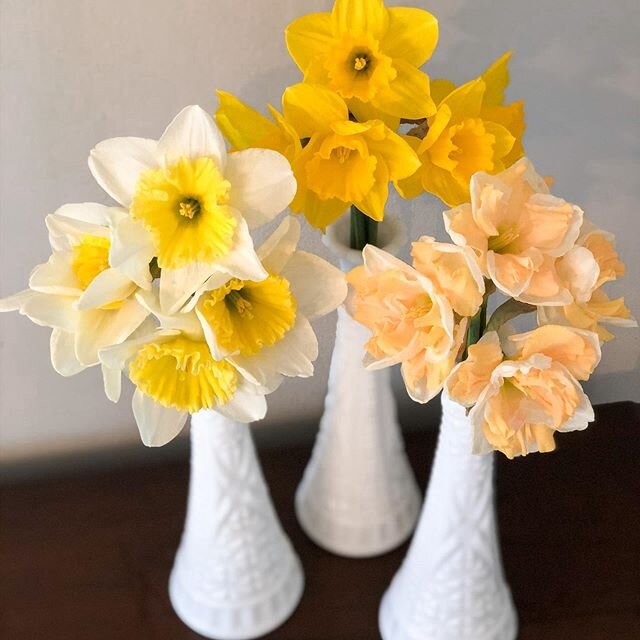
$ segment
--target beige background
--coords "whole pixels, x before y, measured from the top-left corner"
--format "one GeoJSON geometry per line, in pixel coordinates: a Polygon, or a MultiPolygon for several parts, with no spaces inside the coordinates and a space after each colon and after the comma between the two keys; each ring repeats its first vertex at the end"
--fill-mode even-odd
{"type": "MultiPolygon", "coordinates": [[[[89,149],[101,139],[118,135],[157,137],[180,107],[195,102],[213,111],[215,87],[225,88],[257,106],[269,101],[278,104],[282,89],[300,78],[288,57],[282,35],[285,25],[297,15],[330,8],[328,0],[0,0],[0,296],[24,288],[31,267],[49,257],[43,217],[61,204],[86,200],[108,202],[87,171],[86,159],[89,149]]],[[[527,99],[529,130],[526,140],[527,151],[542,172],[556,176],[556,192],[581,204],[593,220],[616,233],[629,273],[624,288],[635,315],[640,313],[639,275],[640,161],[638,156],[640,101],[639,3],[635,0],[616,0],[606,3],[595,0],[435,0],[412,2],[434,12],[441,21],[441,44],[429,68],[431,76],[447,75],[458,83],[471,78],[508,47],[516,49],[510,97],[527,99]]],[[[55,375],[48,361],[48,332],[14,314],[0,316],[0,459],[5,461],[133,442],[138,438],[127,400],[115,407],[104,398],[97,369],[67,381],[55,375]]],[[[302,422],[321,411],[335,319],[329,318],[317,324],[322,346],[315,379],[290,381],[271,397],[266,430],[302,422]]],[[[595,402],[640,398],[640,332],[628,330],[606,349],[600,373],[589,385],[595,402]]],[[[411,220],[410,234],[434,233],[443,238],[439,204],[425,198],[410,204],[394,201],[389,208],[411,220]]],[[[306,228],[303,244],[323,254],[318,233],[306,228]]],[[[399,387],[401,402],[409,403],[399,387]]]]}

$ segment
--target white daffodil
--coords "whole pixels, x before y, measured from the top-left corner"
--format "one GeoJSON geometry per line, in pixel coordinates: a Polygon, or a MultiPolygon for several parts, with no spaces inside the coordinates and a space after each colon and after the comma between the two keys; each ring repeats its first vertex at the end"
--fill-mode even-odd
{"type": "MultiPolygon", "coordinates": [[[[112,264],[112,232],[115,222],[125,213],[99,204],[86,203],[65,205],[46,218],[52,252],[48,262],[35,268],[29,280],[29,289],[0,301],[0,311],[18,311],[39,325],[53,328],[50,344],[53,368],[63,376],[73,376],[88,367],[99,364],[98,351],[104,347],[119,343],[129,337],[146,319],[149,311],[133,297],[139,285],[112,264]]],[[[140,284],[150,287],[151,277],[147,263],[147,276],[139,275],[140,284]]]]}
{"type": "Polygon", "coordinates": [[[310,320],[333,311],[345,298],[347,290],[343,273],[319,257],[296,249],[300,236],[300,224],[293,218],[287,217],[258,250],[258,255],[269,276],[260,281],[234,278],[220,287],[213,277],[196,294],[186,308],[194,308],[214,357],[227,360],[248,379],[271,392],[279,386],[284,377],[310,377],[313,373],[313,363],[318,355],[318,345],[310,320]]]}
{"type": "Polygon", "coordinates": [[[249,149],[228,155],[222,136],[212,118],[197,105],[182,110],[158,140],[129,137],[109,139],[97,145],[90,154],[89,165],[94,177],[109,195],[130,211],[130,220],[120,222],[118,233],[119,256],[131,267],[147,263],[155,256],[162,272],[160,283],[160,302],[164,312],[170,314],[179,310],[193,293],[212,277],[216,277],[220,286],[232,277],[260,281],[268,276],[255,252],[249,230],[269,221],[286,208],[296,194],[296,182],[287,158],[274,151],[265,149],[249,149]]]}
{"type": "MultiPolygon", "coordinates": [[[[136,297],[160,320],[160,328],[145,336],[141,336],[100,352],[101,361],[111,370],[124,370],[136,386],[133,401],[133,410],[144,443],[148,446],[162,446],[175,437],[182,429],[189,414],[205,409],[214,410],[242,423],[263,419],[267,409],[266,396],[278,387],[284,377],[307,377],[313,375],[313,362],[318,356],[317,339],[308,319],[328,313],[337,307],[347,294],[342,273],[316,256],[296,250],[300,229],[297,220],[287,218],[257,252],[269,276],[261,281],[230,280],[223,287],[209,288],[215,278],[206,283],[180,314],[164,314],[156,294],[140,291],[136,297]]],[[[119,380],[108,379],[107,395],[115,399],[119,393],[119,380]]]]}

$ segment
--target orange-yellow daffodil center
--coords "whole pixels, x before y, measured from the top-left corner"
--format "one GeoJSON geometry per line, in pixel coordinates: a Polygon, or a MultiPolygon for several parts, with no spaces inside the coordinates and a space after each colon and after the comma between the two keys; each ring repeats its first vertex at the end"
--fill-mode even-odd
{"type": "Polygon", "coordinates": [[[373,38],[366,36],[355,38],[351,36],[345,36],[329,53],[324,63],[329,80],[329,86],[345,99],[357,98],[364,102],[369,102],[382,90],[388,87],[390,83],[396,78],[397,73],[393,66],[391,58],[380,52],[379,43],[373,38]]]}
{"type": "Polygon", "coordinates": [[[178,336],[168,341],[160,343],[149,343],[142,347],[129,365],[129,374],[131,379],[140,390],[163,406],[193,413],[203,409],[212,409],[226,404],[233,398],[238,386],[238,374],[232,365],[225,361],[216,361],[212,356],[206,342],[194,341],[182,336],[178,336]]]}
{"type": "Polygon", "coordinates": [[[283,277],[276,275],[269,275],[265,280],[257,282],[232,279],[226,285],[203,296],[199,304],[200,312],[213,331],[220,347],[231,353],[237,353],[244,356],[254,355],[263,349],[280,341],[295,323],[297,306],[288,281],[283,277]]]}
{"type": "Polygon", "coordinates": [[[207,156],[194,159],[183,158],[165,168],[148,170],[141,175],[131,207],[131,217],[141,220],[153,235],[157,246],[158,264],[161,268],[176,269],[197,261],[210,263],[229,253],[232,245],[237,222],[227,204],[231,185],[222,175],[214,161],[207,156]]]}

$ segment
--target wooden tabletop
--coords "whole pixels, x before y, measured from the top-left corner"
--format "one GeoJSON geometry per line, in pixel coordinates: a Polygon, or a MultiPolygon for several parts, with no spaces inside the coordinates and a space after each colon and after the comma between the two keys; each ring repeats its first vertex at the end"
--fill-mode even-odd
{"type": "MultiPolygon", "coordinates": [[[[172,611],[167,595],[167,580],[183,524],[189,468],[185,461],[60,477],[3,487],[0,496],[0,638],[15,640],[183,640],[200,638],[181,624],[172,611]]],[[[501,457],[498,463],[498,501],[504,563],[521,621],[520,640],[640,640],[640,405],[620,403],[597,408],[597,422],[584,432],[560,436],[558,452],[509,462],[501,457]]],[[[298,526],[292,511],[293,495],[310,452],[308,447],[260,451],[266,476],[283,523],[304,563],[307,587],[301,604],[289,622],[267,638],[283,640],[376,640],[378,602],[406,552],[406,545],[390,554],[372,560],[348,560],[329,555],[309,541],[298,526]]],[[[419,480],[426,481],[433,454],[436,431],[410,433],[405,440],[419,480]]]]}

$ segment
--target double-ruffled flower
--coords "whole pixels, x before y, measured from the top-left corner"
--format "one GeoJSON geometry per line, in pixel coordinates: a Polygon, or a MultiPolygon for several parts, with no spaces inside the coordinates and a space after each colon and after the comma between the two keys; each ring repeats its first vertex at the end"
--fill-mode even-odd
{"type": "Polygon", "coordinates": [[[504,93],[509,81],[508,64],[511,54],[507,52],[479,77],[457,88],[450,81],[440,80],[433,82],[433,96],[438,102],[437,112],[428,119],[426,133],[421,139],[412,135],[406,138],[418,154],[422,165],[414,175],[400,183],[401,193],[407,198],[413,198],[425,191],[438,197],[449,206],[456,206],[469,201],[469,185],[472,174],[480,171],[494,174],[506,169],[523,156],[522,139],[525,129],[523,101],[504,105],[504,93]]]}
{"type": "Polygon", "coordinates": [[[360,122],[383,118],[393,129],[397,128],[400,118],[418,119],[433,115],[435,106],[430,96],[429,79],[419,68],[431,57],[438,40],[438,24],[433,15],[421,9],[397,7],[387,9],[382,0],[336,0],[331,13],[316,13],[300,17],[286,28],[286,41],[290,54],[304,75],[305,81],[326,86],[347,101],[350,110],[360,122]]]}
{"type": "Polygon", "coordinates": [[[149,312],[133,296],[140,286],[150,286],[151,278],[147,265],[147,278],[137,282],[131,279],[127,273],[113,266],[119,259],[115,238],[115,229],[126,214],[123,210],[92,203],[65,205],[46,218],[50,242],[53,252],[47,263],[37,266],[31,274],[28,289],[0,301],[0,311],[18,311],[39,325],[53,328],[50,345],[52,366],[62,376],[71,376],[99,363],[98,351],[107,346],[121,342],[127,338],[142,324],[149,312]]]}
{"type": "Polygon", "coordinates": [[[557,262],[557,271],[566,288],[571,292],[573,299],[571,303],[560,306],[538,308],[538,320],[540,324],[562,324],[596,332],[602,342],[612,340],[615,336],[602,325],[634,327],[638,324],[626,306],[623,297],[610,299],[603,289],[603,285],[616,280],[624,275],[625,269],[615,248],[615,239],[613,235],[585,221],[575,246],[557,262]]]}
{"type": "MultiPolygon", "coordinates": [[[[284,377],[310,377],[313,373],[313,363],[319,354],[317,341],[309,320],[333,311],[346,296],[346,285],[341,272],[318,257],[296,249],[300,233],[299,222],[288,217],[257,251],[268,277],[259,281],[232,279],[219,286],[214,276],[203,285],[181,313],[170,315],[163,313],[154,294],[139,294],[139,299],[160,322],[160,329],[101,352],[101,359],[111,369],[124,370],[136,386],[132,407],[144,443],[150,446],[161,446],[176,436],[184,425],[188,415],[204,409],[215,410],[235,420],[249,422],[263,418],[267,408],[265,396],[278,388],[284,377]]],[[[116,398],[119,392],[116,380],[108,395],[116,398]]]]}
{"type": "Polygon", "coordinates": [[[118,267],[148,265],[155,256],[160,270],[160,302],[165,313],[177,311],[205,281],[215,274],[223,281],[231,277],[259,280],[268,277],[255,253],[249,230],[269,221],[286,208],[295,194],[296,186],[289,162],[279,153],[266,149],[248,149],[228,156],[223,138],[211,117],[198,106],[190,106],[181,111],[158,140],[138,138],[115,138],[99,143],[91,153],[89,164],[94,177],[107,193],[130,211],[130,217],[119,231],[120,241],[128,248],[121,253],[124,264],[118,267]]]}
{"type": "Polygon", "coordinates": [[[465,336],[467,321],[456,312],[475,314],[482,299],[484,284],[474,263],[473,255],[459,248],[434,242],[432,238],[424,238],[413,245],[414,268],[385,252],[370,245],[363,250],[364,265],[351,271],[347,278],[354,291],[349,304],[353,317],[371,331],[372,336],[366,345],[365,367],[378,369],[401,363],[402,374],[409,394],[416,402],[426,403],[440,391],[455,362],[465,336]]]}
{"type": "Polygon", "coordinates": [[[524,158],[495,177],[484,173],[475,173],[471,180],[471,202],[445,212],[444,216],[446,229],[456,245],[471,247],[477,256],[484,276],[491,279],[502,292],[520,301],[541,306],[567,305],[573,302],[573,296],[558,272],[557,261],[571,250],[578,238],[583,220],[583,213],[580,208],[560,198],[551,195],[544,179],[538,175],[528,159],[524,158]]]}
{"type": "Polygon", "coordinates": [[[470,346],[468,358],[454,369],[447,382],[447,390],[451,398],[466,407],[472,407],[468,415],[474,430],[474,452],[480,454],[496,449],[511,458],[536,451],[547,452],[555,448],[554,433],[585,429],[594,418],[593,409],[579,382],[588,379],[600,360],[600,345],[596,333],[563,326],[549,325],[524,334],[510,336],[503,347],[496,331],[485,334],[477,344],[470,346]]]}

